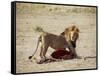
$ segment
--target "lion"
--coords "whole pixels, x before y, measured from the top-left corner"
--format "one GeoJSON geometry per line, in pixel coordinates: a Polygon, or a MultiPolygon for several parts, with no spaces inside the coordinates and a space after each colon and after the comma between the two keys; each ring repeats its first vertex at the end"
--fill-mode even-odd
{"type": "Polygon", "coordinates": [[[41,44],[41,48],[39,57],[40,55],[41,59],[39,62],[39,63],[43,63],[46,59],[46,54],[48,50],[48,47],[50,47],[56,50],[62,49],[60,50],[66,50],[66,48],[70,50],[68,51],[71,51],[72,55],[73,53],[75,57],[77,57],[76,50],[75,51],[76,46],[76,42],[79,37],[79,30],[76,26],[72,26],[67,28],[63,31],[65,32],[63,32],[59,35],[57,35],[46,32],[43,31],[39,38],[38,37],[38,41],[37,46],[35,52],[31,55],[33,56],[29,56],[29,60],[30,59],[33,57],[37,50],[40,42],[41,44]]]}

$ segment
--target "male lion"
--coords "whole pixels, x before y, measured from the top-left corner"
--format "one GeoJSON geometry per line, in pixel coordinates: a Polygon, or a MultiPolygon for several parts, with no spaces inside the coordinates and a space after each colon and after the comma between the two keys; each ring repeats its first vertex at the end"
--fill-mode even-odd
{"type": "Polygon", "coordinates": [[[43,63],[46,59],[46,56],[45,56],[48,49],[48,47],[50,47],[56,50],[66,50],[67,47],[69,50],[69,52],[70,50],[73,55],[74,53],[74,57],[78,57],[77,56],[75,49],[76,45],[76,41],[79,37],[79,30],[76,26],[72,26],[67,28],[63,31],[65,32],[63,32],[59,35],[56,35],[46,32],[43,31],[43,32],[38,39],[38,42],[36,50],[31,57],[30,55],[29,58],[30,60],[34,55],[36,52],[40,42],[41,42],[41,49],[40,53],[41,61],[40,59],[39,63],[43,63]]]}

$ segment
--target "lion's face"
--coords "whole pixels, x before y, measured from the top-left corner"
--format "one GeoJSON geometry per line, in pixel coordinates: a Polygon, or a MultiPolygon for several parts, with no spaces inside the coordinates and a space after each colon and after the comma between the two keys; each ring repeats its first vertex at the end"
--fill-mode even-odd
{"type": "Polygon", "coordinates": [[[69,41],[76,42],[76,41],[79,37],[79,30],[76,26],[73,26],[66,28],[64,32],[61,34],[64,35],[67,41],[69,41]]]}

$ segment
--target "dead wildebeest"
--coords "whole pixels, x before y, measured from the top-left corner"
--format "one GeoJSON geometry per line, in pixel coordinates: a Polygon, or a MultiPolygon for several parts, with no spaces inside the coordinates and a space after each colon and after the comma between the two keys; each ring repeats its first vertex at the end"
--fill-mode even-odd
{"type": "Polygon", "coordinates": [[[67,50],[57,50],[55,51],[51,54],[49,58],[47,58],[44,62],[36,61],[38,64],[46,63],[59,61],[63,60],[74,59],[75,58],[75,54],[67,50]]]}

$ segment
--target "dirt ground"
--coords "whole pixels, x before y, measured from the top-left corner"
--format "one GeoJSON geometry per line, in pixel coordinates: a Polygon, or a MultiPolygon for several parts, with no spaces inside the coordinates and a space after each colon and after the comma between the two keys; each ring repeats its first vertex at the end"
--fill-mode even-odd
{"type": "MultiPolygon", "coordinates": [[[[39,72],[52,71],[69,70],[86,69],[91,69],[96,68],[96,58],[87,58],[86,60],[82,59],[64,60],[65,61],[46,63],[48,64],[37,64],[33,59],[32,63],[28,58],[34,51],[36,47],[38,36],[39,38],[40,33],[35,31],[34,28],[38,27],[42,27],[45,31],[58,35],[62,32],[63,32],[65,28],[70,26],[73,24],[77,26],[80,30],[80,36],[77,42],[77,45],[76,50],[78,55],[84,58],[84,57],[91,56],[96,56],[96,12],[90,13],[92,12],[85,12],[87,13],[79,12],[68,12],[68,10],[69,10],[75,7],[68,6],[70,7],[60,6],[52,6],[52,7],[48,5],[44,6],[37,7],[31,4],[24,4],[24,3],[20,5],[21,4],[17,3],[16,16],[16,72],[19,73],[39,72]],[[65,13],[65,9],[67,12],[68,13],[65,13]],[[39,10],[36,9],[38,8],[39,10]],[[55,11],[54,9],[55,7],[55,11]],[[41,7],[43,8],[40,8],[41,7]]],[[[51,48],[49,48],[47,53],[46,56],[49,56],[53,51],[53,49],[51,48]]],[[[35,56],[38,60],[39,58],[39,54],[40,50],[38,48],[38,51],[35,56]]],[[[90,8],[96,8],[94,7],[87,7],[90,8]]],[[[80,7],[78,8],[85,9],[81,7],[80,7]]]]}

